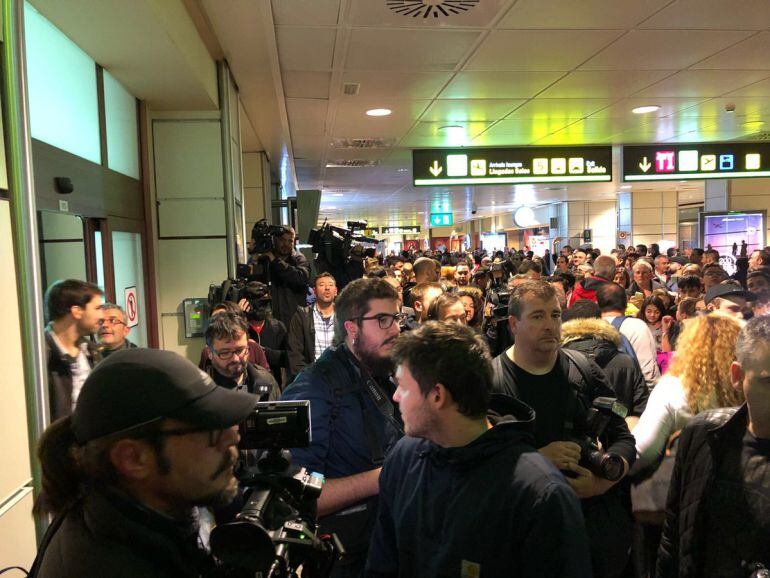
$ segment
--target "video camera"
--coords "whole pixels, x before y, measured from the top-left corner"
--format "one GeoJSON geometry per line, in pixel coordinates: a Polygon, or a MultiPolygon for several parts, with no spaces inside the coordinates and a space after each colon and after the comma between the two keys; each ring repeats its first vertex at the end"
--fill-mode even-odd
{"type": "Polygon", "coordinates": [[[301,567],[302,578],[324,578],[329,576],[335,560],[345,552],[335,535],[318,536],[318,525],[316,521],[317,500],[323,488],[324,476],[300,468],[292,467],[287,447],[307,447],[310,442],[310,401],[258,402],[255,409],[240,426],[239,450],[266,450],[255,467],[241,467],[235,474],[245,490],[246,502],[234,521],[216,526],[212,532],[210,542],[213,554],[226,565],[231,576],[297,577],[301,567]]]}
{"type": "Polygon", "coordinates": [[[590,470],[596,475],[610,481],[617,481],[623,477],[625,466],[623,458],[615,454],[606,452],[597,445],[596,440],[603,434],[613,415],[626,419],[627,409],[614,398],[604,397],[598,397],[593,402],[592,406],[586,414],[581,435],[572,440],[581,447],[580,465],[590,470]]]}
{"type": "Polygon", "coordinates": [[[281,226],[270,225],[266,219],[262,219],[256,222],[252,229],[251,236],[253,242],[252,247],[249,251],[252,254],[259,254],[268,252],[274,250],[274,237],[282,235],[287,230],[281,226]]]}
{"type": "Polygon", "coordinates": [[[265,308],[271,301],[271,297],[268,286],[259,282],[249,282],[244,271],[239,271],[239,277],[235,279],[226,279],[221,285],[211,284],[209,288],[208,300],[210,308],[221,302],[228,301],[238,303],[244,299],[248,302],[252,311],[265,308]]]}
{"type": "MultiPolygon", "coordinates": [[[[378,239],[368,238],[354,231],[365,229],[368,223],[364,221],[348,221],[348,230],[331,225],[325,220],[321,227],[312,229],[308,237],[308,242],[312,247],[313,252],[317,254],[319,261],[324,261],[332,266],[344,265],[349,260],[354,243],[361,245],[374,245],[378,244],[378,239]]],[[[363,251],[362,257],[373,257],[375,253],[375,247],[366,247],[363,251]]]]}

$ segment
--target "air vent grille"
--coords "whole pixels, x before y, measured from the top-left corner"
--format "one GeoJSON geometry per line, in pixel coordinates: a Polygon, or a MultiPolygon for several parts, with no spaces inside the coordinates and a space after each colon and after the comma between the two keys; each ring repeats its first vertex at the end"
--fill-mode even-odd
{"type": "Polygon", "coordinates": [[[334,138],[331,143],[332,147],[340,149],[365,149],[388,148],[392,147],[396,144],[396,139],[370,138],[334,138]]]}
{"type": "Polygon", "coordinates": [[[354,96],[358,95],[360,88],[360,83],[351,82],[343,83],[343,94],[345,95],[354,96]]]}
{"type": "Polygon", "coordinates": [[[347,168],[370,167],[378,166],[380,161],[376,160],[352,159],[341,159],[339,160],[332,160],[327,162],[326,167],[329,168],[347,168]]]}
{"type": "Polygon", "coordinates": [[[415,18],[421,17],[425,19],[431,17],[438,18],[461,14],[469,10],[478,4],[481,0],[386,0],[386,4],[390,10],[404,16],[415,18]]]}

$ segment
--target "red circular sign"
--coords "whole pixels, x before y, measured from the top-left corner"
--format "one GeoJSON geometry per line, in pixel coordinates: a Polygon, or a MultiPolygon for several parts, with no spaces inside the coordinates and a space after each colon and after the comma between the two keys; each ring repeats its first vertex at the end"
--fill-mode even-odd
{"type": "Polygon", "coordinates": [[[137,308],[136,297],[134,293],[130,293],[127,298],[126,308],[127,310],[127,315],[129,322],[133,323],[136,319],[137,313],[137,308]]]}

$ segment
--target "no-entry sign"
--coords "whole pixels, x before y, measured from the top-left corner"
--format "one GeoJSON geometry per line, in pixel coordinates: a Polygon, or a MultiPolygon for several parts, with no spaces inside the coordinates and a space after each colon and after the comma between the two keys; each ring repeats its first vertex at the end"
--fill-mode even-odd
{"type": "Polygon", "coordinates": [[[138,323],[138,299],[136,286],[125,288],[125,309],[128,327],[135,327],[138,323]]]}

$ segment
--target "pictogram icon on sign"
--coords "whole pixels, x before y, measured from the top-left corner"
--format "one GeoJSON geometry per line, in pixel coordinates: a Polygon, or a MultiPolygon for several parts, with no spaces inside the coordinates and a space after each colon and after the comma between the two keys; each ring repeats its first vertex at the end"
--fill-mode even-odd
{"type": "Polygon", "coordinates": [[[138,302],[136,286],[125,288],[125,301],[126,323],[127,327],[132,327],[138,325],[138,302]]]}

